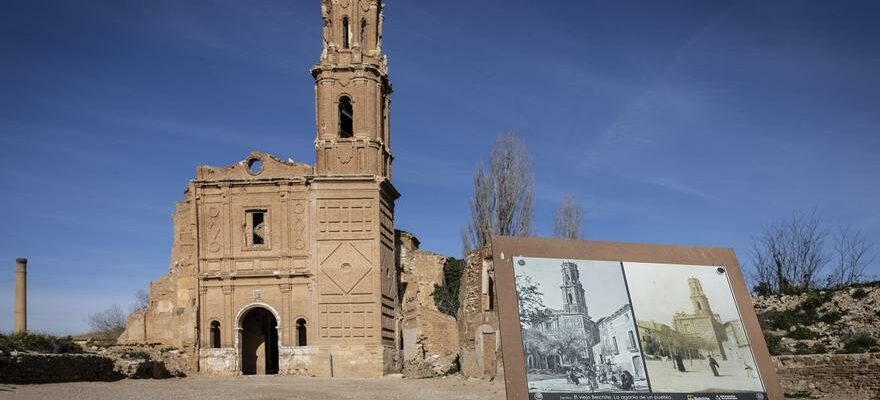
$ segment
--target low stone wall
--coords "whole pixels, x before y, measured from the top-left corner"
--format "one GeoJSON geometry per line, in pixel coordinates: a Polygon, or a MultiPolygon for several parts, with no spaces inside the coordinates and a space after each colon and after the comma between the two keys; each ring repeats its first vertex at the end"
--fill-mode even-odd
{"type": "Polygon", "coordinates": [[[778,356],[773,358],[776,369],[777,375],[787,397],[798,398],[865,400],[873,400],[880,397],[880,352],[869,354],[833,354],[790,356],[778,356]]]}
{"type": "Polygon", "coordinates": [[[116,381],[126,377],[116,370],[113,359],[95,355],[85,355],[63,354],[59,355],[18,353],[14,355],[0,355],[0,383],[23,384],[70,382],[81,381],[116,381]]]}
{"type": "MultiPolygon", "coordinates": [[[[279,375],[298,375],[322,377],[380,377],[389,372],[383,370],[383,366],[392,364],[394,356],[392,349],[383,346],[369,345],[323,345],[319,346],[295,347],[279,347],[279,375]]],[[[218,349],[200,349],[200,374],[219,376],[233,376],[240,375],[240,353],[233,348],[222,348],[218,349]]]]}

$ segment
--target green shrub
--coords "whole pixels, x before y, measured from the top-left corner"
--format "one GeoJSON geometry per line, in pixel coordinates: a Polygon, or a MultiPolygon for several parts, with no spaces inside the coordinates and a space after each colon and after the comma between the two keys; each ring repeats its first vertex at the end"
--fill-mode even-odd
{"type": "Polygon", "coordinates": [[[868,296],[868,292],[866,291],[862,288],[857,288],[850,296],[854,299],[862,299],[868,296]]]}
{"type": "MultiPolygon", "coordinates": [[[[811,326],[822,320],[830,325],[836,323],[841,317],[840,313],[832,312],[820,315],[819,309],[832,300],[833,293],[829,291],[815,292],[808,293],[802,301],[799,308],[782,311],[769,311],[762,313],[759,317],[761,324],[764,329],[770,329],[788,331],[793,327],[811,326]]],[[[814,337],[805,337],[789,336],[796,339],[803,339],[807,338],[811,339],[814,337]]],[[[803,334],[806,332],[799,332],[803,334]]]]}
{"type": "Polygon", "coordinates": [[[781,339],[780,337],[770,333],[764,332],[764,337],[769,351],[771,355],[780,355],[784,353],[784,350],[781,345],[781,339]]]}
{"type": "Polygon", "coordinates": [[[61,337],[52,335],[33,332],[19,332],[8,335],[4,334],[0,334],[0,350],[7,352],[15,351],[56,354],[65,353],[78,353],[82,352],[80,346],[73,342],[71,336],[61,337]]]}
{"type": "Polygon", "coordinates": [[[830,312],[823,315],[819,318],[819,320],[826,323],[830,325],[832,325],[838,322],[839,322],[842,317],[842,314],[838,312],[834,311],[835,312],[830,312]]]}
{"type": "Polygon", "coordinates": [[[878,342],[869,333],[860,333],[851,337],[844,343],[844,347],[840,352],[845,354],[873,352],[878,350],[878,342]]]}
{"type": "Polygon", "coordinates": [[[799,342],[795,344],[795,352],[793,352],[797,355],[802,355],[811,354],[812,352],[810,347],[808,346],[803,342],[799,342]]]}
{"type": "Polygon", "coordinates": [[[794,331],[790,331],[787,336],[793,339],[798,340],[816,339],[818,336],[818,334],[809,329],[802,326],[797,326],[794,331]]]}
{"type": "Polygon", "coordinates": [[[452,365],[449,368],[445,373],[445,375],[453,375],[459,373],[460,369],[460,367],[459,360],[456,358],[452,365]]]}
{"type": "Polygon", "coordinates": [[[787,310],[785,311],[768,311],[761,314],[760,321],[765,329],[780,330],[786,331],[791,327],[797,325],[802,319],[800,310],[787,310]]]}
{"type": "Polygon", "coordinates": [[[833,296],[833,293],[829,291],[824,291],[820,292],[811,292],[806,295],[805,299],[801,302],[801,307],[804,311],[809,312],[818,310],[823,305],[831,300],[833,296]]]}
{"type": "Polygon", "coordinates": [[[813,354],[824,354],[828,353],[828,351],[825,345],[821,343],[815,343],[812,348],[811,350],[813,354]]]}
{"type": "Polygon", "coordinates": [[[764,282],[760,282],[754,286],[752,290],[754,295],[761,296],[769,296],[774,294],[774,290],[772,288],[768,283],[764,282]]]}
{"type": "Polygon", "coordinates": [[[151,358],[150,354],[144,351],[128,348],[123,351],[121,355],[122,359],[141,360],[150,360],[151,358]]]}
{"type": "Polygon", "coordinates": [[[435,285],[433,295],[435,304],[439,311],[452,316],[456,316],[459,305],[459,289],[461,277],[464,267],[464,260],[459,259],[449,258],[443,268],[444,274],[444,285],[435,285]]]}

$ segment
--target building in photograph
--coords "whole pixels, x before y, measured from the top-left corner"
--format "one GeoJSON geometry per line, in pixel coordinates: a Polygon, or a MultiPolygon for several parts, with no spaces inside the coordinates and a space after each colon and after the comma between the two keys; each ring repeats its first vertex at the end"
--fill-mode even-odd
{"type": "Polygon", "coordinates": [[[594,358],[592,348],[598,337],[597,325],[589,315],[585,291],[582,285],[577,264],[568,261],[561,263],[562,284],[560,288],[563,300],[562,309],[551,309],[551,314],[547,321],[531,328],[546,341],[553,341],[568,342],[572,348],[580,349],[574,352],[558,351],[545,351],[541,347],[527,344],[526,353],[527,367],[531,369],[554,369],[577,364],[582,366],[593,363],[594,358]]]}
{"type": "Polygon", "coordinates": [[[706,358],[711,355],[727,360],[731,355],[731,351],[737,352],[749,346],[740,319],[723,322],[718,314],[714,312],[698,278],[688,278],[692,312],[675,312],[672,326],[653,321],[643,320],[638,321],[638,326],[644,351],[647,355],[666,357],[680,356],[686,359],[706,358]]]}
{"type": "Polygon", "coordinates": [[[635,330],[634,318],[631,306],[628,303],[610,315],[599,319],[596,323],[598,335],[592,350],[596,358],[595,363],[599,366],[613,366],[627,370],[638,380],[646,378],[644,365],[635,330]]]}
{"type": "MultiPolygon", "coordinates": [[[[728,359],[722,344],[727,340],[726,331],[718,314],[714,313],[699,279],[689,277],[688,282],[693,310],[690,314],[682,312],[676,313],[673,318],[673,326],[676,331],[686,335],[700,337],[708,345],[705,351],[711,354],[721,355],[722,359],[728,359]]],[[[702,354],[707,356],[710,354],[702,354]]]]}

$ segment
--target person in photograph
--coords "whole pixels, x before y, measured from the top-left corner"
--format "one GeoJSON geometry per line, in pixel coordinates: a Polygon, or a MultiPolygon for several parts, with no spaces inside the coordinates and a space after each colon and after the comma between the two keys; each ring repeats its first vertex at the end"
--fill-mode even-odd
{"type": "Polygon", "coordinates": [[[633,385],[634,381],[633,375],[627,370],[623,370],[621,374],[621,389],[626,390],[631,390],[633,385]]]}
{"type": "Polygon", "coordinates": [[[568,369],[567,377],[568,383],[574,384],[575,386],[579,386],[580,382],[577,371],[575,367],[572,367],[568,369]]]}
{"type": "Polygon", "coordinates": [[[595,391],[599,385],[597,381],[597,374],[595,366],[590,365],[587,370],[586,375],[591,391],[595,391]]]}
{"type": "Polygon", "coordinates": [[[746,373],[749,378],[756,378],[756,376],[754,372],[754,370],[748,363],[744,362],[743,362],[746,373]]]}
{"type": "Polygon", "coordinates": [[[679,372],[686,372],[685,366],[684,365],[683,358],[680,353],[676,353],[674,357],[675,364],[679,372]]]}
{"type": "Polygon", "coordinates": [[[713,356],[714,355],[710,355],[708,358],[709,362],[709,366],[711,367],[713,374],[716,377],[720,376],[718,369],[719,365],[717,361],[713,356]]]}

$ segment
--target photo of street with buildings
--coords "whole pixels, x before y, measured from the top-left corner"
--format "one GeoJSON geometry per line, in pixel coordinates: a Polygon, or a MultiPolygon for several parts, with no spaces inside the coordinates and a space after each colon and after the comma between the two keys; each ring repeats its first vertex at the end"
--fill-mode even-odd
{"type": "Polygon", "coordinates": [[[516,258],[514,262],[528,384],[530,393],[577,393],[648,392],[648,383],[632,310],[628,297],[620,262],[527,258],[516,258]]]}
{"type": "Polygon", "coordinates": [[[711,393],[765,391],[727,278],[724,267],[623,263],[637,322],[639,334],[652,389],[657,392],[711,393]]]}

